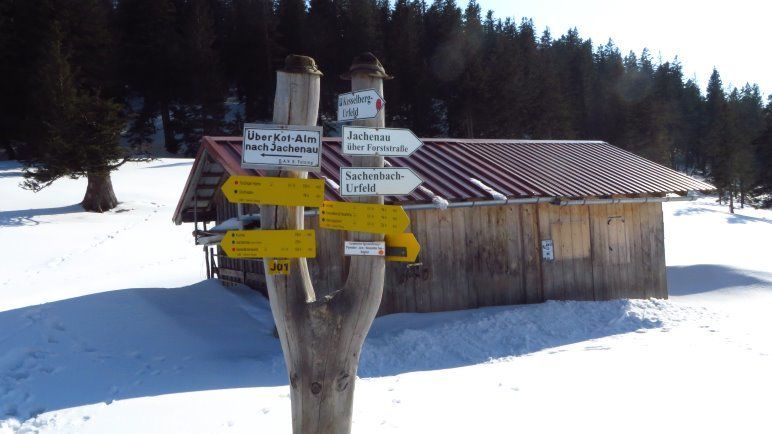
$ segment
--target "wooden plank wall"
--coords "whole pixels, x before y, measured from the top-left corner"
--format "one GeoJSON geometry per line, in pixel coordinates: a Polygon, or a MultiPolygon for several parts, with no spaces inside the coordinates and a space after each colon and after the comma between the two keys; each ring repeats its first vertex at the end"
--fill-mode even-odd
{"type": "Polygon", "coordinates": [[[660,203],[649,203],[645,204],[624,204],[594,205],[589,207],[592,238],[592,270],[596,301],[621,298],[647,298],[652,297],[667,298],[667,285],[665,271],[664,236],[662,214],[662,207],[660,203]]]}
{"type": "Polygon", "coordinates": [[[595,299],[593,284],[593,272],[591,253],[589,223],[589,214],[587,206],[557,206],[549,204],[539,204],[538,208],[540,240],[553,240],[555,260],[551,261],[542,261],[542,271],[543,293],[544,299],[563,300],[591,300],[595,299]]]}
{"type": "MultiPolygon", "coordinates": [[[[533,303],[551,299],[596,300],[627,298],[667,297],[662,212],[661,203],[578,206],[558,206],[547,204],[409,211],[412,230],[422,247],[417,264],[388,263],[380,315],[398,312],[427,312],[466,309],[485,306],[533,303]],[[553,239],[555,261],[541,260],[541,240],[553,239]]],[[[347,262],[342,255],[345,232],[319,229],[317,234],[317,258],[308,260],[310,272],[318,293],[327,293],[342,286],[347,262]]],[[[242,269],[255,278],[249,285],[264,292],[263,267],[259,262],[232,260],[221,257],[220,266],[230,269],[242,269]]],[[[222,200],[218,205],[218,222],[236,215],[236,207],[222,200]]],[[[306,228],[318,229],[317,217],[306,218],[306,228]]]]}

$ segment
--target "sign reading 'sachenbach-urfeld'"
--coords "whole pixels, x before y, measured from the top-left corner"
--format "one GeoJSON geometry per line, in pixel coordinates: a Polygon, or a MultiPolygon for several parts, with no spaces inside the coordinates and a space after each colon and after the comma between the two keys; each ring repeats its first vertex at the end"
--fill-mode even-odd
{"type": "Polygon", "coordinates": [[[411,155],[415,151],[423,145],[421,141],[410,129],[392,128],[379,128],[352,126],[344,126],[342,133],[342,152],[349,155],[369,155],[392,156],[406,157],[411,155]]]}
{"type": "Polygon", "coordinates": [[[405,195],[409,194],[423,182],[410,168],[396,167],[379,168],[357,167],[342,167],[340,170],[340,194],[343,196],[354,196],[361,195],[365,196],[374,195],[405,195]]]}
{"type": "Polygon", "coordinates": [[[320,171],[322,143],[322,127],[262,124],[244,124],[244,131],[242,161],[241,166],[245,168],[266,169],[284,169],[304,171],[320,171]]]}
{"type": "Polygon", "coordinates": [[[376,117],[385,104],[383,97],[374,89],[367,89],[338,95],[338,108],[337,115],[338,121],[346,121],[362,119],[371,119],[376,117]]]}

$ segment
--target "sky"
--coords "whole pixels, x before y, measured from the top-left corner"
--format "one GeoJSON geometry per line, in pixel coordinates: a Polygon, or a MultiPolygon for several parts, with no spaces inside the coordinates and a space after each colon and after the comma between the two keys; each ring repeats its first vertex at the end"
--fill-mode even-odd
{"type": "MultiPolygon", "coordinates": [[[[738,0],[726,1],[704,0],[649,0],[641,2],[597,0],[478,0],[484,15],[487,10],[493,10],[496,17],[532,18],[539,35],[548,26],[554,38],[564,34],[569,28],[576,27],[583,38],[591,38],[594,46],[606,43],[610,37],[625,55],[631,50],[639,54],[644,47],[650,48],[654,62],[671,60],[677,55],[682,64],[685,78],[695,78],[703,93],[714,65],[718,70],[724,85],[742,87],[746,82],[759,84],[763,95],[772,94],[772,0],[738,0]]],[[[467,0],[456,0],[462,8],[466,6],[467,0]]]]}

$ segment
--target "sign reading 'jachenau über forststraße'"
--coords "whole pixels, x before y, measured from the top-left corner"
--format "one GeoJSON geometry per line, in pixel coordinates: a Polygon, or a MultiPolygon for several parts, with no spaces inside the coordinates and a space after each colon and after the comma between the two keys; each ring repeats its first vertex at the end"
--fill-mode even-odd
{"type": "Polygon", "coordinates": [[[303,126],[260,124],[244,124],[244,130],[242,160],[241,166],[245,168],[266,169],[283,169],[303,171],[319,171],[321,164],[322,138],[322,128],[317,126],[303,126]]]}
{"type": "Polygon", "coordinates": [[[421,141],[410,129],[392,128],[376,128],[353,126],[343,126],[342,149],[343,153],[350,155],[369,155],[392,156],[406,157],[410,155],[423,145],[421,141]]]}

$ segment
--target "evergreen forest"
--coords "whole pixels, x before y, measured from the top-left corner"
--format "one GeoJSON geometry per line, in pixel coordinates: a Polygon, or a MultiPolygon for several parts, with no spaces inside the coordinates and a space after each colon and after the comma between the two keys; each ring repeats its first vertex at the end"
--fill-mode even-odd
{"type": "Polygon", "coordinates": [[[368,51],[376,55],[394,79],[385,83],[387,126],[411,128],[418,136],[520,139],[599,139],[690,174],[701,175],[718,187],[722,197],[746,203],[768,201],[772,190],[772,96],[764,97],[757,85],[747,84],[739,88],[723,85],[718,64],[704,88],[684,74],[678,59],[655,59],[649,50],[623,52],[611,41],[591,41],[572,28],[562,34],[536,31],[533,20],[497,17],[494,11],[485,11],[473,0],[466,5],[447,0],[0,0],[0,149],[34,169],[25,184],[36,190],[63,176],[102,177],[126,160],[145,157],[148,143],[156,140],[169,152],[182,156],[195,155],[201,135],[240,135],[243,122],[263,122],[271,119],[276,70],[281,68],[288,53],[313,56],[323,73],[321,123],[329,131],[336,131],[336,94],[348,91],[350,83],[340,78],[356,55],[368,51]]]}

